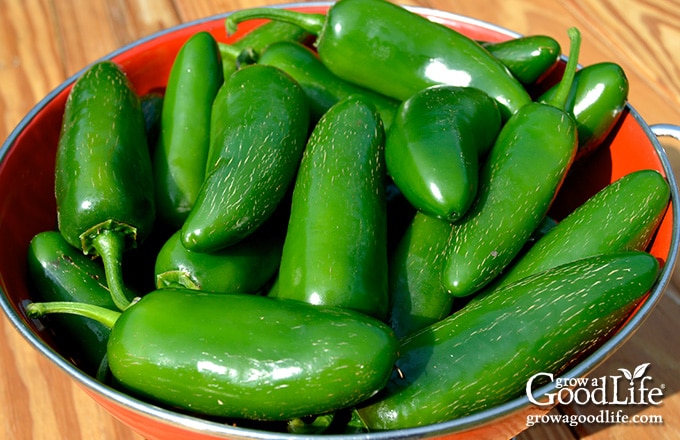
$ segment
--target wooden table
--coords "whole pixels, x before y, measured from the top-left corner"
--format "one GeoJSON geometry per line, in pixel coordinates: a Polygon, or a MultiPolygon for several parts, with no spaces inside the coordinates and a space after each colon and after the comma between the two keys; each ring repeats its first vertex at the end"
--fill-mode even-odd
{"type": "MultiPolygon", "coordinates": [[[[223,12],[252,6],[286,2],[278,0],[1,0],[0,5],[0,138],[4,139],[25,114],[45,95],[68,77],[94,60],[129,42],[176,24],[223,12]]],[[[680,123],[680,9],[677,1],[665,0],[563,0],[556,2],[532,0],[409,0],[404,3],[446,10],[491,22],[524,34],[551,34],[567,48],[566,28],[576,25],[582,31],[583,39],[580,61],[585,65],[602,61],[618,62],[628,74],[631,86],[630,101],[648,123],[680,123]]],[[[116,440],[141,438],[106,413],[26,342],[3,316],[0,320],[0,384],[1,438],[14,440],[61,439],[116,440]]],[[[648,373],[665,386],[662,405],[622,409],[628,414],[663,415],[662,425],[587,424],[571,427],[563,423],[538,424],[521,434],[520,439],[666,439],[680,438],[680,383],[678,349],[680,295],[675,286],[671,286],[652,315],[626,345],[593,373],[592,377],[620,374],[618,368],[630,369],[643,363],[651,363],[648,373]]],[[[555,409],[552,414],[588,413],[591,409],[572,405],[555,409]]],[[[680,145],[664,141],[672,161],[680,166],[680,145]]]]}

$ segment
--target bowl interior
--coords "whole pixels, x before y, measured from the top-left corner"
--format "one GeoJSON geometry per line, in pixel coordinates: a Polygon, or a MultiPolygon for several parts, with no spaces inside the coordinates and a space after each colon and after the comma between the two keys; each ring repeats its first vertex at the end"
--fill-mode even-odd
{"type": "MultiPolygon", "coordinates": [[[[0,242],[4,248],[0,256],[0,302],[11,320],[35,347],[59,361],[58,344],[46,329],[24,315],[23,306],[32,297],[26,285],[25,259],[29,242],[37,232],[56,229],[56,210],[54,192],[54,161],[64,105],[75,76],[50,94],[31,111],[10,136],[0,151],[0,242]]],[[[649,168],[658,170],[667,176],[676,192],[676,185],[661,148],[649,128],[629,105],[607,144],[586,160],[577,163],[563,185],[551,213],[558,220],[609,183],[632,171],[649,168]]],[[[218,41],[229,42],[239,38],[262,21],[245,22],[234,36],[227,36],[224,27],[224,15],[191,23],[156,34],[113,53],[108,57],[118,62],[128,74],[139,95],[163,89],[175,55],[186,39],[199,30],[211,32],[218,41]]],[[[473,38],[490,41],[501,41],[518,35],[499,27],[447,13],[422,9],[414,9],[434,20],[455,28],[473,38]]],[[[664,264],[674,262],[678,239],[674,235],[674,208],[670,206],[649,250],[664,264]]],[[[298,5],[296,9],[306,12],[326,12],[328,4],[298,5]]],[[[647,306],[653,305],[664,290],[663,279],[647,299],[647,306]]],[[[615,337],[623,341],[635,329],[632,324],[621,328],[615,337]]],[[[59,365],[71,375],[79,375],[78,369],[63,360],[59,365]]],[[[605,357],[605,353],[596,352],[589,365],[594,366],[605,357]]],[[[497,416],[493,411],[477,418],[476,423],[497,416]]],[[[642,306],[636,313],[648,313],[651,307],[642,306]]],[[[80,376],[89,388],[96,385],[80,376]]],[[[110,397],[116,398],[117,392],[106,390],[110,397]]],[[[444,429],[455,430],[455,422],[444,429]]],[[[102,390],[88,391],[96,396],[102,390]]]]}

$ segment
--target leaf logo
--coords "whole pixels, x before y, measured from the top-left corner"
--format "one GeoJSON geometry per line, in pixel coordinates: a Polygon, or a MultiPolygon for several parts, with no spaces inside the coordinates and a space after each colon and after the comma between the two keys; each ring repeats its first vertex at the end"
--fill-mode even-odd
{"type": "Polygon", "coordinates": [[[650,363],[644,363],[637,366],[632,374],[630,371],[624,368],[617,369],[622,372],[624,376],[630,383],[632,386],[634,380],[643,377],[650,363]]]}

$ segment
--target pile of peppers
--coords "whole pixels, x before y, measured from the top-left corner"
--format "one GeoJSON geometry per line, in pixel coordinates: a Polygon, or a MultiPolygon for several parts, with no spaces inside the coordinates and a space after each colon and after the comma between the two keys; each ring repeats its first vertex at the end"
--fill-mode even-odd
{"type": "Polygon", "coordinates": [[[294,433],[356,433],[416,427],[462,417],[521,396],[527,378],[541,370],[558,373],[616,328],[649,289],[658,275],[658,261],[645,251],[669,201],[668,183],[656,170],[641,170],[609,185],[563,219],[550,218],[549,209],[572,166],[606,144],[626,106],[628,83],[621,66],[608,62],[577,68],[580,34],[571,28],[569,58],[560,64],[561,48],[554,38],[537,34],[498,43],[477,41],[385,0],[340,0],[324,14],[307,14],[276,8],[247,9],[229,15],[225,26],[230,33],[245,19],[270,19],[232,45],[220,42],[204,31],[189,37],[176,56],[165,90],[139,97],[122,68],[109,60],[95,63],[75,82],[66,105],[55,170],[58,230],[39,232],[30,243],[28,266],[34,302],[26,306],[29,317],[44,319],[73,363],[108,385],[131,395],[183,413],[247,427],[294,433]],[[555,85],[542,81],[563,68],[562,79],[555,85]],[[545,337],[560,343],[558,348],[543,351],[545,337]]]}

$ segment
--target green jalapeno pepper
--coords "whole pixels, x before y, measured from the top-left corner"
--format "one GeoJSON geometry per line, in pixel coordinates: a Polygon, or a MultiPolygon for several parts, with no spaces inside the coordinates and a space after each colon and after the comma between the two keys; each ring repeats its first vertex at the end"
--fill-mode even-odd
{"type": "Polygon", "coordinates": [[[479,163],[479,156],[485,154],[493,144],[501,126],[501,118],[496,101],[478,89],[468,87],[440,86],[429,87],[416,93],[401,104],[391,128],[387,133],[385,145],[386,170],[407,199],[419,210],[429,215],[453,221],[460,219],[467,211],[477,194],[479,163]]]}
{"type": "MultiPolygon", "coordinates": [[[[577,72],[568,99],[566,108],[576,121],[578,131],[579,147],[576,158],[580,158],[590,153],[603,143],[616,124],[626,106],[629,89],[629,83],[624,71],[618,64],[610,62],[603,62],[586,66],[577,72]]],[[[539,102],[548,102],[556,92],[556,85],[538,97],[539,102]]]]}
{"type": "Polygon", "coordinates": [[[486,42],[481,43],[490,53],[502,62],[523,85],[528,86],[535,84],[540,78],[549,73],[559,60],[561,53],[560,43],[552,37],[544,35],[528,35],[501,42],[490,43],[486,42]]]}
{"type": "Polygon", "coordinates": [[[226,27],[229,32],[235,31],[239,22],[255,18],[263,18],[291,22],[317,36],[314,44],[323,63],[339,77],[398,100],[403,101],[415,93],[431,85],[444,84],[479,88],[498,101],[504,119],[532,100],[523,85],[513,77],[504,65],[477,42],[450,28],[434,22],[403,7],[384,0],[341,0],[334,4],[326,14],[307,14],[283,9],[269,8],[255,8],[238,11],[226,17],[226,27]]]}
{"type": "Polygon", "coordinates": [[[646,169],[633,172],[606,186],[562,220],[544,236],[537,240],[527,252],[504,272],[492,285],[490,291],[495,291],[501,287],[527,276],[561,264],[599,254],[636,250],[645,250],[658,226],[670,200],[670,190],[668,182],[657,170],[646,169]]]}
{"type": "Polygon", "coordinates": [[[283,238],[273,237],[258,230],[237,244],[211,253],[195,252],[188,250],[181,244],[180,231],[172,235],[158,253],[155,266],[156,288],[181,287],[211,292],[256,293],[274,276],[279,266],[283,238]]]}
{"type": "Polygon", "coordinates": [[[179,229],[187,217],[197,197],[204,179],[210,142],[210,124],[212,105],[216,95],[223,82],[221,60],[214,37],[207,32],[198,32],[190,37],[180,49],[175,58],[168,79],[163,105],[160,138],[153,157],[157,216],[159,221],[170,230],[179,229]]]}
{"type": "MultiPolygon", "coordinates": [[[[28,279],[32,295],[35,300],[44,302],[57,301],[70,301],[87,303],[115,310],[116,306],[113,302],[107,286],[104,270],[100,262],[91,259],[67,242],[58,231],[45,231],[34,236],[30,242],[27,257],[28,279]]],[[[76,366],[89,374],[94,374],[106,353],[106,346],[110,331],[106,326],[87,318],[66,315],[51,317],[49,327],[55,332],[58,342],[65,350],[76,366]]]]}
{"type": "Polygon", "coordinates": [[[580,45],[580,33],[573,27],[569,33],[572,40],[571,52],[559,94],[549,103],[532,103],[522,108],[507,121],[501,130],[480,172],[479,195],[465,217],[452,228],[442,280],[445,286],[453,296],[468,296],[480,289],[493,279],[514,259],[545,216],[572,163],[577,147],[576,127],[572,118],[563,110],[576,68],[578,52],[580,45]]]}
{"type": "Polygon", "coordinates": [[[223,74],[225,79],[227,78],[239,68],[249,64],[256,63],[264,50],[271,44],[282,41],[299,42],[305,41],[310,35],[310,34],[298,26],[290,23],[278,21],[270,21],[254,28],[232,44],[220,42],[218,43],[223,65],[223,74]]]}
{"type": "Polygon", "coordinates": [[[150,401],[201,415],[262,420],[286,420],[327,413],[356,404],[373,395],[387,383],[396,358],[397,340],[387,325],[362,313],[259,296],[227,293],[217,294],[179,289],[160,289],[147,294],[122,313],[79,303],[33,303],[27,306],[28,315],[36,317],[49,313],[74,313],[97,319],[112,328],[107,348],[110,370],[117,383],[127,391],[150,401]]]}
{"type": "Polygon", "coordinates": [[[645,252],[632,252],[607,254],[580,260],[542,272],[506,286],[496,295],[490,295],[465,306],[448,317],[401,340],[395,371],[385,389],[373,400],[358,408],[350,425],[374,431],[408,428],[447,421],[502,404],[524,392],[529,378],[539,372],[560,373],[582,354],[593,348],[621,324],[657,280],[659,265],[655,257],[645,252]]]}
{"type": "Polygon", "coordinates": [[[363,97],[352,95],[336,104],[322,117],[311,134],[300,165],[293,192],[290,218],[282,254],[277,291],[277,297],[300,300],[319,305],[326,305],[357,310],[381,319],[386,316],[388,304],[387,271],[386,218],[384,147],[384,130],[376,109],[363,97]]]}
{"type": "Polygon", "coordinates": [[[110,61],[103,61],[94,64],[76,81],[66,102],[63,125],[56,156],[55,187],[59,230],[70,244],[86,253],[100,256],[105,267],[108,287],[116,304],[122,309],[129,305],[122,279],[122,255],[127,248],[135,246],[149,235],[155,220],[155,208],[151,160],[145,134],[145,125],[139,99],[127,77],[118,65],[110,61]]]}
{"type": "Polygon", "coordinates": [[[294,180],[306,141],[309,128],[309,112],[306,97],[302,89],[292,78],[275,67],[255,64],[239,69],[226,81],[218,93],[213,106],[211,140],[206,177],[193,208],[182,227],[182,243],[187,249],[197,252],[214,252],[236,243],[250,234],[272,215],[294,180]]]}
{"type": "Polygon", "coordinates": [[[352,94],[359,94],[369,99],[379,112],[384,125],[387,130],[396,112],[399,102],[362,87],[357,86],[334,75],[319,59],[310,48],[297,43],[289,42],[281,42],[270,45],[257,60],[261,64],[271,65],[279,68],[293,77],[302,87],[309,99],[311,116],[315,122],[333,105],[342,99],[352,94]]]}

